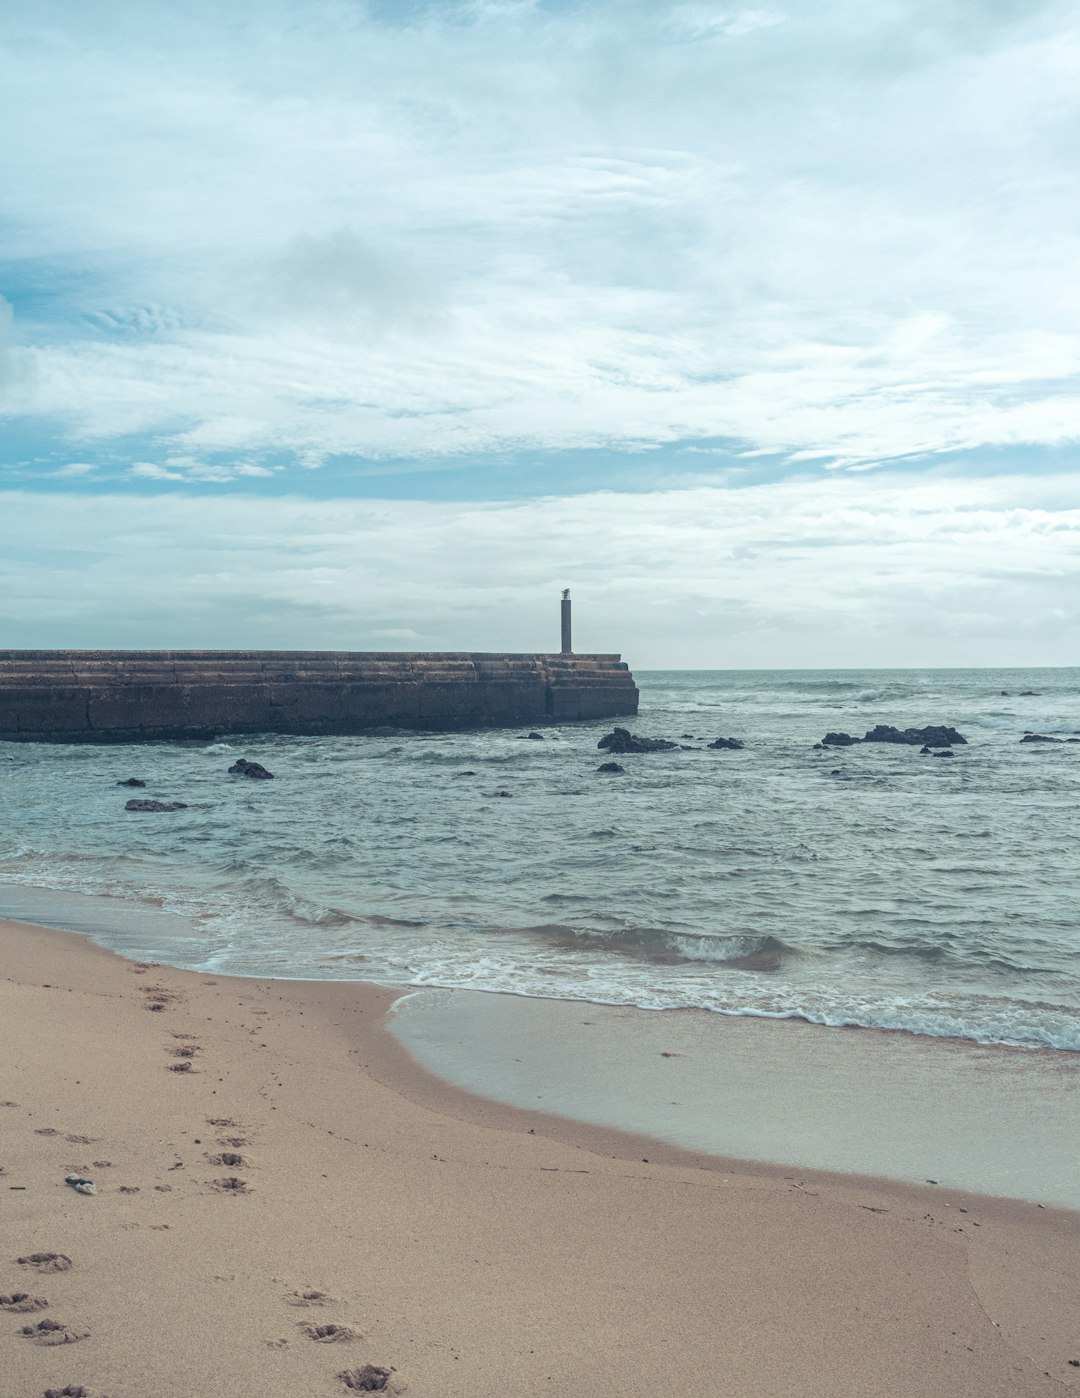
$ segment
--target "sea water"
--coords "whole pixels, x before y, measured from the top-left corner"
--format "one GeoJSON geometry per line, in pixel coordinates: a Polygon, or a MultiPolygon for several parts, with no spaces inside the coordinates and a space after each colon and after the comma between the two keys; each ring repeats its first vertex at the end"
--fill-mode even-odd
{"type": "Polygon", "coordinates": [[[776,1017],[1070,1053],[1080,1049],[1080,935],[1078,931],[1080,775],[1080,735],[1080,669],[815,672],[638,672],[642,711],[627,727],[682,743],[676,751],[618,758],[623,774],[598,774],[610,721],[543,729],[542,741],[515,730],[320,738],[269,735],[212,742],[105,746],[0,744],[0,914],[86,930],[125,954],[210,972],[448,987],[664,1010],[691,1007],[727,1016],[776,1017]],[[946,760],[893,744],[815,749],[828,729],[860,734],[877,725],[953,724],[968,740],[946,760]],[[276,779],[260,782],[227,774],[238,756],[264,763],[276,779]],[[173,813],[127,812],[130,795],[187,803],[173,813]],[[741,751],[708,750],[718,736],[743,740],[741,751]],[[116,784],[133,775],[148,784],[136,792],[116,784]],[[1030,730],[1063,742],[1021,743],[1030,730]]]}

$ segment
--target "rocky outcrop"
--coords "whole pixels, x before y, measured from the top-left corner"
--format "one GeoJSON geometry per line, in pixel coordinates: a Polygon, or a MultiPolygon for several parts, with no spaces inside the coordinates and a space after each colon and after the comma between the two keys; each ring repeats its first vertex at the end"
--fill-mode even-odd
{"type": "Polygon", "coordinates": [[[616,655],[428,653],[193,651],[7,651],[0,651],[0,741],[129,742],[176,738],[216,739],[234,734],[272,732],[318,735],[531,726],[636,714],[639,694],[627,665],[616,655]]]}
{"type": "Polygon", "coordinates": [[[943,725],[932,725],[921,728],[911,728],[900,730],[892,726],[879,724],[865,734],[861,740],[845,732],[828,732],[820,744],[815,744],[816,748],[844,747],[861,743],[884,743],[904,745],[921,745],[928,748],[943,748],[966,744],[966,739],[954,728],[943,725]]]}
{"type": "Polygon", "coordinates": [[[679,744],[665,739],[639,737],[622,727],[616,727],[613,732],[600,740],[597,745],[598,749],[608,751],[614,754],[638,754],[676,750],[679,744]]]}
{"type": "Polygon", "coordinates": [[[126,801],[125,810],[137,812],[171,812],[188,808],[186,803],[180,802],[164,802],[152,799],[140,798],[133,798],[126,801]]]}
{"type": "Polygon", "coordinates": [[[228,769],[229,775],[236,775],[259,780],[274,780],[274,774],[260,764],[244,759],[239,759],[228,769]]]}
{"type": "Polygon", "coordinates": [[[625,770],[620,764],[613,762],[605,762],[596,769],[598,773],[605,774],[624,774],[625,770]]]}
{"type": "Polygon", "coordinates": [[[863,741],[870,743],[887,743],[907,745],[926,745],[932,747],[947,747],[966,744],[966,740],[956,729],[946,725],[931,725],[921,728],[910,728],[899,730],[892,726],[879,724],[865,734],[863,741]]]}
{"type": "Polygon", "coordinates": [[[746,746],[742,741],[732,738],[720,737],[706,746],[713,750],[741,750],[746,746]]]}

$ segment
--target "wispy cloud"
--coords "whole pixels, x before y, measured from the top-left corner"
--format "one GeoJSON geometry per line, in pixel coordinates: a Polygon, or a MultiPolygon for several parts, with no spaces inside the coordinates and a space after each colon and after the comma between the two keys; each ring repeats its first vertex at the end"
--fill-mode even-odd
{"type": "Polygon", "coordinates": [[[558,589],[572,584],[577,605],[576,640],[581,650],[622,650],[636,666],[1056,664],[1080,647],[1080,480],[1075,476],[957,481],[927,473],[915,484],[893,474],[793,480],[741,489],[705,487],[630,495],[604,493],[503,504],[270,500],[179,493],[152,497],[53,495],[46,516],[33,492],[0,496],[10,546],[0,564],[0,645],[549,650],[555,647],[558,589]]]}
{"type": "Polygon", "coordinates": [[[1080,33],[1065,3],[942,6],[919,0],[883,7],[670,3],[365,5],[276,1],[220,7],[14,1],[0,67],[9,113],[0,142],[0,172],[11,228],[0,286],[16,309],[14,342],[33,375],[0,366],[8,409],[60,426],[84,455],[142,433],[160,445],[162,481],[196,474],[164,458],[289,451],[309,466],[335,453],[390,457],[639,446],[718,437],[843,468],[982,446],[1054,445],[1080,438],[1080,208],[1073,156],[1080,137],[1080,33]]]}

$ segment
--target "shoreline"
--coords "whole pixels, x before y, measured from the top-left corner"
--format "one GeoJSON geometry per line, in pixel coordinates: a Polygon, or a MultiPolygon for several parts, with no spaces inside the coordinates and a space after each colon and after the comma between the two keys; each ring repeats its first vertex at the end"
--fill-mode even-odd
{"type": "Polygon", "coordinates": [[[797,1020],[723,1016],[692,1008],[661,1013],[593,1003],[415,987],[396,1003],[388,1021],[390,1031],[421,1064],[461,1090],[527,1110],[542,1109],[589,1127],[598,1124],[659,1140],[736,1166],[812,1171],[832,1177],[860,1176],[906,1185],[932,1179],[946,1189],[1080,1210],[1080,1183],[1075,1170],[1076,1141],[1080,1138],[1080,1065],[1061,1052],[990,1045],[890,1031],[845,1032],[797,1020]]]}
{"type": "Polygon", "coordinates": [[[349,1391],[339,1376],[372,1364],[386,1371],[386,1389],[432,1398],[549,1394],[706,1394],[723,1385],[748,1398],[798,1391],[804,1398],[1045,1395],[1080,1384],[1077,1214],[938,1189],[728,1161],[468,1096],[414,1064],[384,1026],[399,991],[352,982],[256,981],[133,964],[79,934],[0,923],[2,1042],[0,1185],[8,1256],[0,1257],[0,1294],[21,1290],[49,1301],[40,1315],[89,1334],[77,1343],[39,1346],[18,1331],[39,1318],[0,1311],[0,1361],[11,1398],[39,1398],[46,1387],[81,1383],[97,1398],[144,1398],[148,1392],[337,1395],[349,1391]],[[43,1274],[15,1258],[50,1251],[72,1258],[71,1270],[43,1274]],[[65,1173],[87,1167],[95,1174],[97,1197],[84,1199],[64,1184],[65,1173]]]}
{"type": "MultiPolygon", "coordinates": [[[[357,988],[388,995],[380,1035],[364,1044],[367,1056],[402,1094],[443,1108],[489,1123],[497,1107],[521,1125],[521,1112],[542,1114],[552,1130],[573,1144],[586,1130],[610,1133],[612,1153],[695,1162],[714,1159],[727,1171],[780,1170],[840,1179],[860,1177],[891,1186],[918,1186],[924,1179],[969,1195],[1045,1205],[1080,1213],[1080,1178],[1074,1169],[1074,1141],[1080,1138],[1080,1061],[1065,1050],[997,1044],[898,1029],[824,1026],[804,1018],[721,1014],[688,1006],[664,1011],[623,1004],[498,991],[317,978],[261,977],[154,962],[187,975],[292,987],[326,987],[328,997],[357,988]]],[[[74,937],[130,963],[139,953],[116,936],[118,928],[188,926],[183,916],[94,896],[50,892],[47,900],[54,918],[70,902],[66,920],[57,924],[27,907],[0,920],[74,937]]]]}

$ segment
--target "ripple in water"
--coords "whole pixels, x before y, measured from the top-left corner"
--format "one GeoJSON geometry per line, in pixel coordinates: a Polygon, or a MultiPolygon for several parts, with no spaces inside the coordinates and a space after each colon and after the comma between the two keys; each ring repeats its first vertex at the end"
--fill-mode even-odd
{"type": "Polygon", "coordinates": [[[12,890],[0,906],[26,917],[30,890],[45,890],[34,904],[41,921],[79,922],[60,894],[107,896],[113,909],[160,909],[175,916],[130,918],[87,912],[83,921],[99,939],[137,956],[218,972],[452,986],[664,1009],[696,1005],[723,1014],[785,1017],[1064,1050],[1080,1050],[1080,952],[1074,930],[1074,815],[1080,796],[1080,745],[1020,744],[1025,730],[1072,737],[1080,730],[1080,670],[1041,671],[639,673],[643,704],[636,730],[699,745],[723,734],[744,739],[743,752],[692,750],[620,758],[625,775],[599,777],[597,742],[610,723],[570,726],[525,744],[512,731],[388,738],[236,738],[202,747],[162,744],[105,748],[0,745],[0,878],[12,890]],[[953,723],[970,741],[947,763],[887,745],[813,751],[827,728],[861,733],[877,724],[953,723]],[[118,779],[144,777],[147,795],[189,806],[169,815],[128,814],[118,779]],[[249,783],[226,774],[238,754],[256,758],[278,774],[274,783],[249,783]]]}

